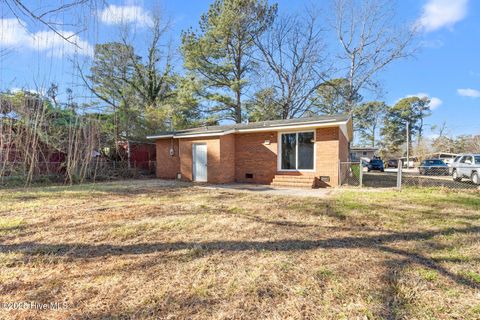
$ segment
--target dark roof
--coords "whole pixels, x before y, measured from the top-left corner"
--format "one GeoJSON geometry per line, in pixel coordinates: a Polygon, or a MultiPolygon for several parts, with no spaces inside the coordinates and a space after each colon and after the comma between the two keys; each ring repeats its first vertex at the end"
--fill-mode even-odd
{"type": "Polygon", "coordinates": [[[347,114],[336,114],[338,115],[326,116],[318,116],[292,119],[278,120],[255,122],[245,123],[226,125],[206,126],[194,128],[175,131],[166,131],[147,137],[148,138],[154,138],[164,136],[183,136],[210,133],[208,134],[221,133],[229,131],[268,128],[272,128],[290,126],[305,125],[310,124],[312,125],[329,123],[344,122],[349,120],[350,116],[347,114]]]}
{"type": "Polygon", "coordinates": [[[376,151],[380,148],[376,147],[360,146],[353,146],[349,149],[352,151],[376,151]]]}

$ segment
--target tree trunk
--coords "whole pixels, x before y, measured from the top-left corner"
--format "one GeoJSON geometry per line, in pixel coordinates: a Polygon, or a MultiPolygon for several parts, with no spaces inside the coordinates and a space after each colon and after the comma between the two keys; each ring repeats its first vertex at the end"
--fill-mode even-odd
{"type": "Polygon", "coordinates": [[[235,67],[236,69],[235,71],[236,75],[237,87],[235,91],[236,98],[235,115],[235,122],[237,123],[241,123],[242,121],[241,99],[241,94],[242,88],[241,90],[242,70],[242,50],[241,43],[239,40],[238,47],[236,48],[237,52],[237,57],[235,63],[236,63],[235,67]]]}
{"type": "Polygon", "coordinates": [[[242,118],[241,101],[241,91],[239,88],[236,92],[236,97],[235,116],[235,121],[236,123],[240,123],[242,122],[242,118]]]}
{"type": "Polygon", "coordinates": [[[372,128],[371,146],[374,147],[375,147],[375,135],[376,127],[375,124],[372,128]]]}
{"type": "Polygon", "coordinates": [[[348,95],[347,96],[348,98],[346,102],[347,102],[348,110],[346,111],[350,112],[353,110],[354,98],[353,92],[354,82],[354,73],[356,60],[355,58],[355,54],[351,54],[351,62],[348,81],[349,81],[348,95]]]}

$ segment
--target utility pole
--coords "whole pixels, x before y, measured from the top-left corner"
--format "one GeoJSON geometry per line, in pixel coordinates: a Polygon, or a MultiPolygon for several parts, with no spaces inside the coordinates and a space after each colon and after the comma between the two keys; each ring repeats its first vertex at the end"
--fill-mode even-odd
{"type": "Polygon", "coordinates": [[[407,136],[406,135],[407,147],[406,152],[407,170],[409,167],[409,146],[410,142],[409,135],[409,121],[407,120],[406,128],[406,132],[407,136]]]}

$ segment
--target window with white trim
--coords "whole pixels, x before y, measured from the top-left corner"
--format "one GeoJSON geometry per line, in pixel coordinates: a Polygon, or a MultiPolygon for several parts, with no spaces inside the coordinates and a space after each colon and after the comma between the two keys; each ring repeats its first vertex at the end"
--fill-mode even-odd
{"type": "Polygon", "coordinates": [[[297,132],[295,133],[285,133],[281,134],[281,170],[314,170],[314,132],[297,132]]]}

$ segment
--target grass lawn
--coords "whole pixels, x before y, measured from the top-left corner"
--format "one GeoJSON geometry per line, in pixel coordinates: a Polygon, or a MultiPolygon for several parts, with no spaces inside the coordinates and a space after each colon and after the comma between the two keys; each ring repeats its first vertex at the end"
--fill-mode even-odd
{"type": "Polygon", "coordinates": [[[200,319],[244,318],[248,319],[480,319],[480,194],[476,191],[450,191],[419,189],[397,191],[338,191],[326,198],[293,198],[225,190],[210,190],[189,185],[172,187],[155,180],[146,180],[60,187],[0,190],[0,303],[32,301],[36,303],[61,303],[58,309],[41,310],[35,309],[14,310],[0,306],[0,319],[74,318],[79,319],[103,318],[200,319]]]}

